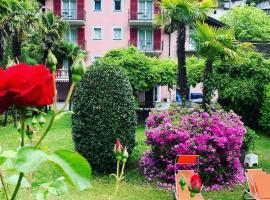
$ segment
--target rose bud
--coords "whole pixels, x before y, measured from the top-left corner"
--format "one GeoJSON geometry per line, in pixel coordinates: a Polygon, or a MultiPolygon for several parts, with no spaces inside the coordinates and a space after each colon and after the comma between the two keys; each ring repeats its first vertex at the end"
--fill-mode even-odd
{"type": "Polygon", "coordinates": [[[83,58],[78,58],[80,59],[77,59],[74,63],[72,67],[72,81],[75,83],[81,80],[82,76],[85,72],[86,71],[85,68],[85,64],[83,58]]]}
{"type": "Polygon", "coordinates": [[[56,71],[57,59],[50,49],[49,48],[47,59],[47,65],[51,70],[51,72],[55,72],[56,71]]]}
{"type": "Polygon", "coordinates": [[[114,147],[114,151],[115,157],[117,161],[121,161],[122,157],[122,152],[123,148],[121,143],[120,140],[117,140],[114,147]]]}
{"type": "Polygon", "coordinates": [[[127,159],[128,159],[129,155],[127,151],[127,149],[125,146],[122,157],[122,162],[125,163],[126,163],[127,159]]]}
{"type": "Polygon", "coordinates": [[[46,121],[44,117],[42,116],[44,115],[40,115],[39,122],[40,126],[43,127],[46,121]]]}
{"type": "Polygon", "coordinates": [[[184,176],[182,175],[180,179],[179,183],[181,187],[182,191],[184,191],[186,184],[186,180],[184,176]]]}
{"type": "Polygon", "coordinates": [[[31,140],[33,133],[34,135],[35,129],[29,125],[27,125],[26,130],[26,134],[31,140]]]}
{"type": "Polygon", "coordinates": [[[191,193],[196,193],[194,194],[200,193],[202,185],[200,177],[198,174],[194,174],[190,179],[190,182],[189,189],[191,193]]]}
{"type": "Polygon", "coordinates": [[[33,126],[36,126],[38,122],[37,121],[35,117],[36,116],[34,116],[31,123],[33,126]]]}

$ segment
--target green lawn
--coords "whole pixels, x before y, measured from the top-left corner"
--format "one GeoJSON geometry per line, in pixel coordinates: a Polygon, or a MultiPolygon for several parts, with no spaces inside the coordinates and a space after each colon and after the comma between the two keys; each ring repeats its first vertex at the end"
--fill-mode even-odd
{"type": "MultiPolygon", "coordinates": [[[[155,185],[148,183],[144,177],[140,173],[138,169],[138,161],[142,153],[149,148],[145,144],[144,127],[140,126],[137,129],[137,144],[130,163],[128,167],[125,179],[121,186],[119,196],[116,197],[113,195],[115,187],[113,178],[106,175],[94,175],[91,181],[93,188],[83,192],[79,193],[71,189],[68,194],[56,199],[61,200],[86,200],[90,199],[97,200],[115,200],[113,199],[122,200],[168,200],[173,199],[173,195],[171,191],[162,190],[155,185]]],[[[59,149],[67,149],[72,150],[74,149],[71,136],[70,121],[70,116],[66,116],[59,120],[48,135],[43,144],[43,148],[50,152],[59,149]]],[[[260,137],[258,140],[256,149],[253,151],[259,155],[260,166],[258,166],[270,171],[270,138],[262,133],[259,133],[260,137]]],[[[204,193],[205,199],[214,200],[238,200],[242,199],[243,190],[241,186],[238,186],[230,190],[226,190],[215,192],[204,193]]],[[[0,146],[4,149],[8,149],[15,148],[18,143],[18,133],[10,124],[7,128],[0,127],[0,146]]],[[[58,177],[58,172],[44,164],[37,173],[35,181],[45,181],[51,177],[58,177]]],[[[19,195],[20,199],[26,199],[19,195]]]]}

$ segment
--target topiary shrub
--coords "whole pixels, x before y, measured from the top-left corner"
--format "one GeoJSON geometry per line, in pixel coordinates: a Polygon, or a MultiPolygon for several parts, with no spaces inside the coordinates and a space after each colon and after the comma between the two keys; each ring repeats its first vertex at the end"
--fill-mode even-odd
{"type": "Polygon", "coordinates": [[[206,189],[220,189],[226,186],[232,186],[235,184],[244,182],[244,172],[240,160],[243,141],[246,130],[239,116],[231,112],[227,113],[223,111],[214,111],[209,114],[200,110],[194,109],[184,110],[180,108],[176,108],[166,111],[157,111],[150,113],[147,122],[146,134],[147,138],[146,142],[151,147],[151,151],[145,152],[140,161],[140,165],[143,172],[147,177],[149,181],[157,180],[161,186],[168,186],[175,184],[175,171],[182,168],[174,165],[176,156],[186,154],[200,156],[199,162],[192,168],[200,174],[206,189]]]}
{"type": "Polygon", "coordinates": [[[270,127],[270,84],[266,84],[265,87],[264,92],[264,96],[263,103],[260,109],[261,117],[260,115],[259,124],[263,129],[269,129],[270,127]]]}
{"type": "Polygon", "coordinates": [[[126,146],[129,153],[131,154],[135,145],[136,111],[135,101],[130,83],[123,71],[107,64],[96,62],[86,73],[78,84],[75,91],[73,99],[74,107],[74,113],[72,117],[72,132],[76,150],[86,158],[91,164],[94,170],[102,172],[110,171],[114,169],[114,160],[113,149],[115,141],[118,139],[126,146]]]}

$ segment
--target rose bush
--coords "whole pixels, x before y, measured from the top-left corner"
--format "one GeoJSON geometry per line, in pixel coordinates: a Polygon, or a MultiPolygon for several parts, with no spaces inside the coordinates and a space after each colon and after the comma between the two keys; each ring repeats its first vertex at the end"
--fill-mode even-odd
{"type": "Polygon", "coordinates": [[[44,65],[30,66],[26,64],[18,64],[10,67],[4,72],[0,67],[0,114],[6,110],[11,106],[14,105],[19,108],[30,106],[43,106],[48,105],[53,103],[54,97],[54,89],[53,75],[50,74],[50,70],[45,67],[44,65]]]}
{"type": "Polygon", "coordinates": [[[151,151],[145,152],[141,159],[140,164],[144,174],[146,175],[149,181],[157,179],[161,185],[169,183],[173,185],[175,180],[174,176],[175,166],[174,164],[176,156],[180,154],[198,154],[200,157],[198,164],[194,169],[198,172],[205,186],[210,189],[219,189],[225,185],[229,186],[244,181],[244,173],[239,159],[241,154],[241,148],[246,131],[239,116],[231,112],[227,113],[223,111],[214,111],[209,114],[199,110],[185,110],[178,108],[166,111],[157,111],[150,113],[147,122],[146,137],[147,135],[147,144],[151,146],[151,151]]]}
{"type": "MultiPolygon", "coordinates": [[[[91,168],[86,159],[77,153],[67,150],[58,150],[51,153],[44,151],[40,147],[44,139],[50,130],[55,120],[59,119],[70,112],[64,110],[69,102],[75,86],[76,82],[73,81],[67,96],[64,106],[58,109],[54,100],[55,98],[55,70],[51,67],[51,71],[43,65],[33,66],[29,66],[25,64],[18,64],[8,68],[6,71],[0,70],[0,113],[6,110],[13,105],[18,111],[20,115],[20,119],[17,125],[17,129],[20,134],[20,146],[13,150],[2,150],[0,146],[0,198],[7,200],[15,200],[20,192],[21,188],[25,187],[28,189],[25,195],[20,194],[20,198],[27,199],[32,199],[35,195],[37,199],[47,199],[51,196],[57,196],[64,195],[67,191],[66,181],[79,190],[84,190],[90,187],[91,168]],[[39,168],[43,163],[52,163],[58,169],[61,176],[52,180],[49,178],[44,182],[33,184],[34,176],[39,168]],[[34,107],[42,106],[52,104],[52,110],[48,124],[43,116],[46,114],[34,107]],[[31,121],[26,119],[28,112],[34,110],[36,114],[31,121]],[[13,181],[9,181],[12,176],[13,181]],[[39,116],[39,120],[35,119],[39,116]]],[[[76,70],[82,71],[78,66],[73,72],[78,74],[76,70]]],[[[84,67],[82,64],[80,67],[84,67]]]]}

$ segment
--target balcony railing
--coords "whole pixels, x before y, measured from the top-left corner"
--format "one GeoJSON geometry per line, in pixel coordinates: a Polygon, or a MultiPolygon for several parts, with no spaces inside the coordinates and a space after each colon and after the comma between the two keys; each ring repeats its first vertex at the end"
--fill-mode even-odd
{"type": "Polygon", "coordinates": [[[129,21],[152,21],[154,18],[154,10],[152,9],[139,9],[136,11],[129,10],[129,21]]]}
{"type": "Polygon", "coordinates": [[[68,81],[69,79],[69,74],[68,69],[58,69],[56,73],[56,81],[68,81]]]}
{"type": "Polygon", "coordinates": [[[86,12],[84,10],[70,9],[62,9],[62,19],[67,20],[81,20],[85,21],[85,16],[86,12]]]}
{"type": "Polygon", "coordinates": [[[154,41],[140,40],[138,41],[134,40],[130,40],[129,42],[129,46],[131,46],[132,45],[137,47],[138,49],[139,50],[143,52],[153,53],[157,52],[155,53],[162,52],[163,50],[163,41],[154,41]]]}

